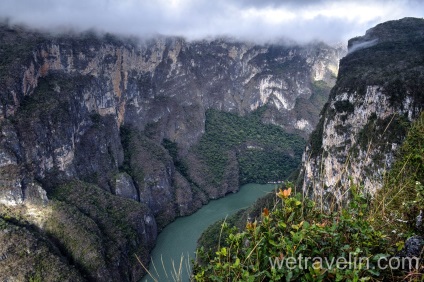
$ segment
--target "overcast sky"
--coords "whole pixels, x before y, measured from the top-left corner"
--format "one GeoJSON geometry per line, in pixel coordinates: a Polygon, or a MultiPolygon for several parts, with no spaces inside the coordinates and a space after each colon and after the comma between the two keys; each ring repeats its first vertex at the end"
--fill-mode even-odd
{"type": "Polygon", "coordinates": [[[322,40],[329,43],[344,42],[351,37],[364,34],[367,29],[381,22],[408,16],[424,18],[424,1],[416,0],[400,0],[394,1],[372,0],[363,1],[359,0],[248,0],[0,0],[0,17],[9,18],[12,23],[24,23],[35,28],[73,28],[78,30],[95,29],[99,31],[142,36],[157,34],[183,36],[189,39],[201,39],[206,37],[227,36],[261,42],[281,38],[288,38],[302,42],[314,40],[322,40]]]}

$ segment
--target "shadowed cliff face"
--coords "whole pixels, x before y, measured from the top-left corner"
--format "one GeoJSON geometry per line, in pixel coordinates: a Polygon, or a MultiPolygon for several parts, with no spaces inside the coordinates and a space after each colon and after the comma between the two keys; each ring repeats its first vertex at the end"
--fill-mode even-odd
{"type": "MultiPolygon", "coordinates": [[[[195,149],[205,132],[207,110],[230,112],[244,117],[261,109],[260,119],[262,123],[275,125],[294,136],[307,137],[317,122],[319,112],[337,75],[339,58],[342,51],[318,43],[305,46],[260,46],[223,40],[188,42],[180,38],[158,38],[147,40],[121,39],[111,35],[99,36],[88,33],[80,35],[51,35],[28,31],[19,27],[1,26],[0,58],[0,122],[1,126],[0,147],[0,202],[4,208],[1,214],[5,216],[14,210],[43,236],[52,237],[51,244],[60,246],[61,255],[73,261],[87,278],[103,279],[113,272],[117,279],[136,279],[142,273],[132,254],[138,254],[145,264],[156,237],[156,232],[177,216],[190,214],[209,200],[239,190],[239,147],[226,150],[224,170],[213,184],[209,181],[213,171],[195,149]],[[31,204],[41,210],[56,208],[65,214],[71,211],[87,223],[62,240],[62,228],[68,224],[78,224],[78,220],[47,213],[41,224],[33,213],[24,213],[20,207],[31,204]],[[101,244],[91,251],[93,255],[85,260],[81,258],[81,246],[74,239],[85,233],[89,240],[103,238],[101,244]],[[106,222],[111,216],[117,220],[112,228],[106,222]],[[131,207],[128,216],[119,212],[124,207],[131,207]]],[[[290,160],[297,158],[296,153],[288,148],[281,152],[290,160]]],[[[246,143],[243,148],[258,148],[256,144],[246,143]]]]}
{"type": "Polygon", "coordinates": [[[340,72],[335,86],[332,91],[328,102],[323,110],[321,119],[303,156],[302,180],[304,192],[323,200],[342,202],[350,195],[348,189],[351,183],[363,185],[364,191],[372,195],[382,186],[384,173],[389,170],[393,162],[395,152],[404,139],[410,123],[418,117],[424,106],[424,32],[424,21],[420,19],[405,18],[401,20],[381,24],[367,31],[365,36],[355,38],[349,41],[349,53],[340,62],[340,72]]]}

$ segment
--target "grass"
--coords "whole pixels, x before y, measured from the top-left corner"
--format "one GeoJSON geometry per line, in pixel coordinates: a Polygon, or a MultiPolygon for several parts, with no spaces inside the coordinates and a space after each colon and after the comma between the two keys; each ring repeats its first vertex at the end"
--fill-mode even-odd
{"type": "Polygon", "coordinates": [[[384,229],[396,230],[396,234],[404,234],[401,239],[405,239],[404,237],[413,232],[415,223],[415,218],[421,210],[424,210],[424,190],[422,185],[424,184],[424,113],[422,113],[419,119],[415,121],[408,133],[405,140],[397,154],[397,158],[391,170],[386,174],[383,187],[376,195],[376,199],[373,204],[372,217],[377,219],[378,227],[384,229]]]}
{"type": "Polygon", "coordinates": [[[183,254],[180,258],[179,263],[172,260],[171,265],[172,263],[172,269],[166,268],[161,256],[161,265],[163,272],[162,277],[159,273],[158,269],[152,260],[152,264],[153,270],[150,271],[142,262],[138,256],[136,255],[137,260],[143,269],[147,272],[147,276],[153,280],[154,282],[169,281],[179,282],[183,282],[183,274],[184,270],[188,276],[191,276],[192,270],[192,265],[189,255],[186,259],[183,254]]]}

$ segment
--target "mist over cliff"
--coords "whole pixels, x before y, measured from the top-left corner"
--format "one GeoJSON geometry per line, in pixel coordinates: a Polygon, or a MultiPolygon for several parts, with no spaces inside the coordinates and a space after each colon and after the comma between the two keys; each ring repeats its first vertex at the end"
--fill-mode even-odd
{"type": "Polygon", "coordinates": [[[202,0],[146,0],[142,1],[132,0],[123,1],[119,0],[88,0],[76,2],[69,2],[65,0],[40,0],[36,2],[28,0],[11,1],[0,2],[0,18],[8,18],[12,24],[24,24],[34,28],[53,30],[75,30],[79,32],[90,30],[130,36],[144,37],[160,34],[167,36],[180,36],[190,40],[216,39],[224,36],[234,38],[240,41],[248,41],[257,43],[276,42],[281,39],[289,40],[300,43],[307,43],[319,40],[331,44],[346,41],[381,22],[407,17],[423,17],[424,5],[422,1],[414,0],[395,1],[373,0],[366,1],[350,0],[341,1],[333,0],[319,0],[315,1],[291,0],[284,1],[276,0],[218,0],[214,1],[202,0]]]}

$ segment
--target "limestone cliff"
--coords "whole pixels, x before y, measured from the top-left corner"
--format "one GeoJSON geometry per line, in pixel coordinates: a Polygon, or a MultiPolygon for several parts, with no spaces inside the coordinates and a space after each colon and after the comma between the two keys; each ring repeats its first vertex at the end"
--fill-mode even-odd
{"type": "Polygon", "coordinates": [[[303,157],[301,180],[304,192],[322,201],[333,201],[340,203],[348,197],[350,183],[361,185],[366,192],[373,195],[382,185],[385,172],[391,167],[396,150],[404,139],[409,123],[418,117],[424,106],[424,20],[420,19],[407,18],[380,24],[367,31],[365,35],[350,40],[348,54],[340,62],[340,69],[338,79],[322,112],[319,124],[312,135],[303,157]]]}
{"type": "MultiPolygon", "coordinates": [[[[278,126],[288,132],[305,137],[311,132],[318,120],[318,113],[335,81],[341,51],[320,43],[303,46],[275,44],[263,46],[220,39],[209,41],[188,42],[181,38],[160,37],[142,40],[90,33],[65,35],[55,35],[30,31],[24,28],[0,25],[0,58],[0,190],[1,216],[10,220],[0,232],[6,232],[11,224],[23,225],[25,232],[32,232],[57,249],[56,255],[76,267],[83,277],[100,281],[115,280],[135,280],[144,272],[135,259],[136,253],[146,264],[158,230],[178,216],[192,213],[208,200],[237,190],[239,185],[237,150],[229,151],[220,181],[212,185],[208,178],[208,167],[193,149],[205,132],[206,112],[211,109],[245,116],[261,108],[261,122],[278,126]],[[183,162],[187,167],[176,167],[183,162]]],[[[27,268],[27,276],[38,275],[32,268],[27,268]]],[[[294,153],[286,150],[288,160],[295,159],[294,153]]],[[[8,274],[0,271],[0,277],[11,278],[8,274]]],[[[10,252],[20,252],[16,245],[10,252]]],[[[257,148],[252,143],[245,148],[257,148]]],[[[42,273],[55,270],[41,269],[42,273]]]]}

